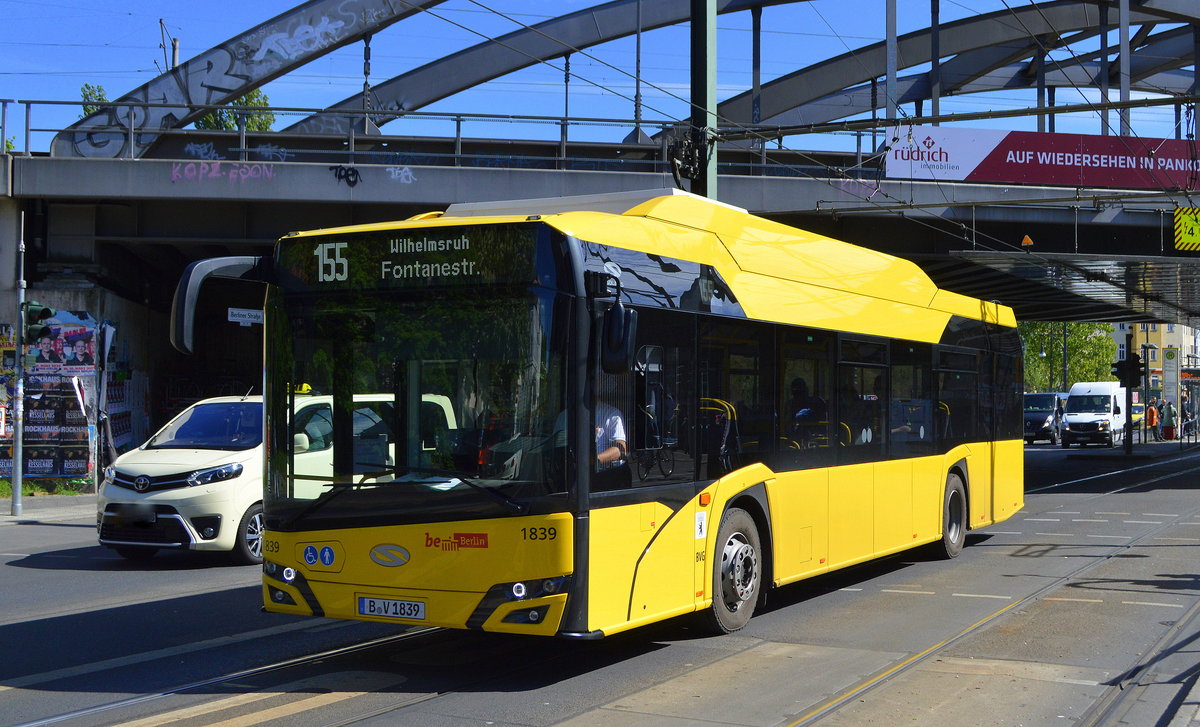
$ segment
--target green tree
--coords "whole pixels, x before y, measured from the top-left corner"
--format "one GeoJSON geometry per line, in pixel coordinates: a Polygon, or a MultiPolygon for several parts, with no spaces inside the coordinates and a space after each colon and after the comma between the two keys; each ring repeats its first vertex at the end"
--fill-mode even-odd
{"type": "Polygon", "coordinates": [[[81,88],[81,97],[84,102],[83,107],[83,113],[80,118],[85,118],[105,109],[107,107],[103,105],[109,101],[103,86],[85,83],[81,88]]]}
{"type": "MultiPolygon", "coordinates": [[[[196,129],[211,130],[223,130],[232,131],[238,129],[238,117],[241,112],[231,108],[219,108],[195,121],[196,129]]],[[[275,119],[274,114],[268,111],[253,111],[247,112],[247,119],[246,126],[248,131],[270,131],[275,119]]],[[[234,100],[229,106],[236,107],[269,107],[269,99],[261,90],[255,89],[234,100]]]]}
{"type": "Polygon", "coordinates": [[[1111,335],[1113,328],[1106,323],[1068,323],[1048,321],[1023,321],[1017,326],[1025,349],[1025,390],[1037,392],[1068,391],[1071,384],[1080,381],[1112,381],[1111,366],[1117,357],[1117,345],[1111,335]],[[1066,382],[1063,381],[1063,363],[1064,349],[1066,354],[1066,382]]]}
{"type": "Polygon", "coordinates": [[[4,139],[4,150],[7,152],[11,152],[15,147],[15,137],[12,137],[4,139]]]}

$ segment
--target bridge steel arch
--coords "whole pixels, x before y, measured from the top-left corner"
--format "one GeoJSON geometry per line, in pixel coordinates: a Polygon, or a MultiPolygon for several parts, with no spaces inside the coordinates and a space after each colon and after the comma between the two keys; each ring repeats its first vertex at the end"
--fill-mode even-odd
{"type": "MultiPolygon", "coordinates": [[[[1039,48],[1039,38],[1058,39],[1065,33],[1098,34],[1099,13],[1094,3],[1075,0],[1059,0],[954,21],[940,27],[940,56],[955,56],[941,67],[944,75],[949,67],[962,87],[1015,59],[1031,57],[1039,48]]],[[[886,42],[878,42],[807,67],[764,84],[761,91],[761,116],[763,124],[796,125],[819,122],[810,114],[818,100],[835,98],[849,90],[860,91],[859,84],[868,84],[880,74],[871,70],[885,67],[886,42]]],[[[1166,22],[1200,22],[1200,15],[1194,5],[1186,5],[1175,0],[1149,1],[1130,11],[1130,25],[1150,25],[1166,22]]],[[[931,27],[897,37],[898,55],[904,68],[931,62],[931,27]]],[[[754,93],[748,90],[718,105],[718,116],[734,124],[750,124],[754,93]]],[[[913,91],[919,85],[929,86],[928,73],[908,77],[908,96],[897,96],[907,101],[922,98],[913,91]],[[918,76],[925,76],[924,84],[917,84],[918,76]]],[[[860,107],[841,115],[818,119],[824,121],[867,110],[860,107]]],[[[1174,66],[1186,65],[1187,51],[1174,66]]],[[[1088,85],[1098,83],[1094,76],[1088,85]]]]}
{"type": "Polygon", "coordinates": [[[248,30],[171,69],[59,133],[51,143],[51,154],[66,157],[133,158],[141,156],[158,139],[157,131],[182,127],[209,113],[211,106],[224,104],[327,53],[372,34],[444,0],[311,0],[248,30]],[[160,104],[152,107],[141,107],[140,114],[119,104],[123,101],[160,104]]]}
{"type": "MultiPolygon", "coordinates": [[[[1014,45],[1013,53],[1005,46],[988,47],[965,52],[943,63],[940,72],[944,94],[962,95],[1017,88],[1026,89],[1037,85],[1036,70],[1032,68],[1032,62],[1010,63],[1011,58],[1027,57],[1038,50],[1037,44],[1014,45]]],[[[1176,69],[1193,56],[1193,29],[1186,27],[1173,29],[1148,37],[1144,44],[1131,54],[1130,73],[1132,90],[1150,93],[1181,95],[1190,94],[1195,86],[1194,73],[1176,69]]],[[[846,88],[798,105],[775,119],[786,118],[789,124],[814,124],[827,122],[870,111],[875,97],[871,83],[846,88]]],[[[1043,72],[1045,87],[1076,89],[1097,86],[1102,67],[1095,52],[1047,65],[1043,72]]],[[[931,99],[932,84],[928,73],[923,72],[898,78],[896,91],[897,103],[909,103],[931,99]]],[[[1099,33],[1080,33],[1093,37],[1099,33]]]]}
{"type": "MultiPolygon", "coordinates": [[[[635,9],[639,0],[615,0],[555,18],[475,45],[394,77],[372,87],[376,108],[389,111],[409,112],[499,77],[573,52],[634,34],[637,30],[635,9]]],[[[642,30],[650,30],[686,22],[690,17],[690,0],[656,0],[642,6],[642,30]]],[[[283,130],[290,133],[347,133],[351,118],[323,112],[306,118],[283,130]]],[[[717,12],[721,14],[806,0],[717,0],[717,12]]],[[[325,111],[359,110],[361,95],[355,95],[328,107],[325,111]]],[[[378,124],[393,120],[396,116],[382,116],[372,119],[378,124]]]]}

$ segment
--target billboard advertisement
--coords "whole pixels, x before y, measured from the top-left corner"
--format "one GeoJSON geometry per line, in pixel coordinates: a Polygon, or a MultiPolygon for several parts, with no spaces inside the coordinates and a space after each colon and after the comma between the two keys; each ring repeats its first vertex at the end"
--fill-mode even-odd
{"type": "MultiPolygon", "coordinates": [[[[25,341],[24,350],[16,353],[12,333],[0,335],[0,349],[3,353],[0,377],[4,382],[4,391],[0,399],[6,410],[10,408],[15,380],[15,356],[21,356],[25,374],[23,438],[24,477],[70,478],[86,476],[89,470],[90,436],[88,423],[75,392],[75,381],[84,391],[94,392],[97,378],[97,322],[87,311],[60,311],[44,322],[47,326],[46,334],[33,341],[25,341]]],[[[12,476],[12,416],[4,416],[5,426],[0,435],[0,477],[12,476]]]]}
{"type": "Polygon", "coordinates": [[[1184,140],[942,127],[917,126],[902,130],[902,136],[888,151],[884,165],[887,178],[1083,187],[1107,187],[1133,189],[1200,189],[1200,159],[1195,141],[1184,140]]]}

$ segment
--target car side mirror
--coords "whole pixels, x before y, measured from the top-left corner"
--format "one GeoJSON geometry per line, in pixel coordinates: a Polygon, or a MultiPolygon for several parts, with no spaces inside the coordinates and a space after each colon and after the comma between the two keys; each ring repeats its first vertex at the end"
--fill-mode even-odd
{"type": "Polygon", "coordinates": [[[309,436],[304,432],[293,434],[293,453],[297,454],[308,451],[310,444],[309,436]]]}

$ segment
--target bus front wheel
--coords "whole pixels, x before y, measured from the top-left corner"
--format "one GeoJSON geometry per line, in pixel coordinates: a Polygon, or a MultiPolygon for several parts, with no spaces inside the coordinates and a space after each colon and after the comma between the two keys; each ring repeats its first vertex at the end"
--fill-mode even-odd
{"type": "Polygon", "coordinates": [[[713,560],[713,602],[707,613],[709,626],[718,633],[730,633],[745,627],[753,614],[761,587],[762,571],[760,538],[754,520],[744,509],[730,508],[723,517],[718,533],[713,560]]]}
{"type": "Polygon", "coordinates": [[[937,548],[937,555],[948,560],[959,555],[965,543],[965,536],[968,524],[966,492],[962,479],[956,472],[950,472],[947,477],[943,501],[943,531],[941,541],[937,548]]]}

